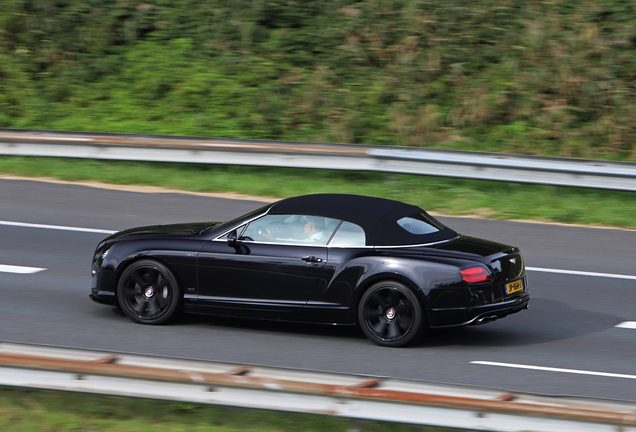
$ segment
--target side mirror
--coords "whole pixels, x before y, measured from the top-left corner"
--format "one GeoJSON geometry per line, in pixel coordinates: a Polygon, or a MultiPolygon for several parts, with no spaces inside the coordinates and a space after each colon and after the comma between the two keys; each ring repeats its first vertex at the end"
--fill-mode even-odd
{"type": "Polygon", "coordinates": [[[229,247],[230,246],[235,246],[237,242],[237,239],[238,235],[237,230],[233,230],[233,231],[229,233],[227,238],[229,247]]]}

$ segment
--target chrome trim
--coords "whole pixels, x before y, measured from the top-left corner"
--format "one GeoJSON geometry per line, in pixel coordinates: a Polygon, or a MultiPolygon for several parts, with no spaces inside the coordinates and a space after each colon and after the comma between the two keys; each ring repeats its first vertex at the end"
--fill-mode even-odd
{"type": "Polygon", "coordinates": [[[384,246],[372,246],[377,249],[396,248],[419,247],[426,246],[431,246],[446,243],[457,239],[461,237],[461,235],[458,235],[450,239],[442,240],[435,242],[426,243],[420,244],[406,245],[384,246]]]}
{"type": "MultiPolygon", "coordinates": [[[[266,242],[258,241],[241,240],[236,243],[252,245],[250,244],[267,245],[275,245],[294,246],[317,247],[327,248],[327,245],[308,242],[290,243],[282,243],[275,241],[266,242]]],[[[211,241],[225,242],[227,241],[219,239],[215,239],[211,241]]]]}
{"type": "Polygon", "coordinates": [[[311,301],[306,303],[304,307],[307,308],[309,307],[319,309],[327,308],[331,309],[348,310],[349,308],[348,306],[344,306],[338,303],[323,302],[317,301],[311,302],[311,301]]]}
{"type": "MultiPolygon", "coordinates": [[[[253,218],[246,221],[241,225],[238,226],[246,226],[253,221],[267,215],[271,208],[272,207],[268,208],[266,212],[253,218]]],[[[226,242],[226,240],[221,240],[220,237],[222,237],[237,228],[235,228],[224,232],[215,238],[210,241],[219,241],[226,242]]]]}
{"type": "MultiPolygon", "coordinates": [[[[252,244],[282,245],[289,246],[304,246],[315,247],[338,248],[342,249],[346,248],[357,249],[376,249],[399,248],[426,247],[446,243],[455,240],[462,236],[458,234],[458,236],[448,239],[435,242],[419,244],[384,246],[343,246],[326,244],[328,245],[305,243],[300,242],[298,243],[281,243],[274,241],[268,242],[248,241],[245,243],[252,244]]],[[[225,242],[227,241],[216,238],[210,241],[220,241],[225,242]]],[[[220,237],[227,234],[227,232],[219,236],[220,237]]]]}
{"type": "Polygon", "coordinates": [[[337,248],[342,249],[346,248],[351,249],[374,249],[377,247],[373,246],[357,246],[349,245],[351,246],[335,245],[328,245],[330,244],[326,245],[328,248],[332,248],[336,249],[337,248]]]}
{"type": "Polygon", "coordinates": [[[301,307],[307,303],[304,301],[295,301],[273,300],[242,298],[211,296],[202,296],[197,296],[197,300],[207,301],[220,303],[238,305],[252,305],[269,306],[292,307],[301,307]]]}

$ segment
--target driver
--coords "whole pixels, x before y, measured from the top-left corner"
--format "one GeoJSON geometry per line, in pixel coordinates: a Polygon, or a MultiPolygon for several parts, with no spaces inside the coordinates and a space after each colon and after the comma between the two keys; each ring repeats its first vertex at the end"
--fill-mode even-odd
{"type": "Polygon", "coordinates": [[[325,223],[322,217],[307,216],[303,218],[303,227],[304,233],[307,237],[303,239],[283,238],[275,237],[269,229],[265,229],[264,237],[271,240],[298,241],[310,243],[321,242],[325,235],[324,231],[325,229],[325,223]]]}
{"type": "Polygon", "coordinates": [[[324,236],[325,224],[323,218],[309,216],[304,218],[303,222],[303,226],[304,232],[307,236],[307,238],[302,240],[304,242],[317,242],[322,240],[324,236]]]}

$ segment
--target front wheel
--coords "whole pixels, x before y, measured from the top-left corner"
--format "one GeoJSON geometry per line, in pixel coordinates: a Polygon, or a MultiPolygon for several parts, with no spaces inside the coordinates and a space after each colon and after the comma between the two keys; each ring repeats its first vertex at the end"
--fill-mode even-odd
{"type": "Polygon", "coordinates": [[[124,313],[135,322],[145,324],[162,324],[174,316],[180,306],[180,292],[175,278],[171,271],[161,263],[151,260],[140,260],[127,267],[120,277],[117,289],[117,295],[120,306],[124,313]]]}
{"type": "Polygon", "coordinates": [[[362,330],[367,337],[377,345],[391,347],[401,347],[414,341],[422,332],[424,328],[424,319],[421,305],[415,293],[400,283],[392,281],[384,281],[373,285],[363,294],[358,307],[358,321],[362,330]]]}

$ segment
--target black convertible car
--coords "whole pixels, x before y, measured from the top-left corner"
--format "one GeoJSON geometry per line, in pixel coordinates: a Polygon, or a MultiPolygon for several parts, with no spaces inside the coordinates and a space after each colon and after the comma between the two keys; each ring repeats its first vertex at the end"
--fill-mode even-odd
{"type": "Polygon", "coordinates": [[[527,308],[529,299],[522,255],[518,248],[462,235],[446,227],[419,207],[391,200],[353,195],[319,194],[283,199],[228,222],[163,225],[125,230],[110,236],[98,244],[93,258],[91,298],[98,302],[117,306],[135,322],[160,325],[181,311],[225,316],[333,324],[358,325],[369,339],[381,346],[403,346],[415,340],[425,329],[487,323],[527,308]]]}

